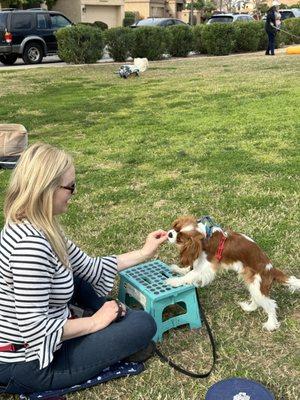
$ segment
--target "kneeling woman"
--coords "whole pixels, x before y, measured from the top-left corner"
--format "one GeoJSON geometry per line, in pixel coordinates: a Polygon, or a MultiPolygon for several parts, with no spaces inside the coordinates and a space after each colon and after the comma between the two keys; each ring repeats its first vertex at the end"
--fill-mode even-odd
{"type": "Polygon", "coordinates": [[[143,311],[127,310],[123,304],[119,306],[114,300],[108,301],[104,298],[112,289],[117,272],[151,258],[159,247],[167,238],[166,232],[159,230],[149,234],[142,249],[115,256],[91,258],[66,238],[56,216],[67,211],[69,201],[76,190],[75,181],[75,171],[71,157],[63,151],[46,144],[35,144],[28,148],[21,157],[11,179],[6,198],[4,210],[6,221],[0,237],[0,393],[27,393],[62,388],[81,383],[98,374],[102,369],[145,349],[149,344],[156,331],[156,326],[153,318],[143,311]],[[72,299],[83,308],[94,310],[91,316],[73,319],[68,306],[72,299]],[[116,323],[116,316],[121,314],[123,318],[116,323]]]}

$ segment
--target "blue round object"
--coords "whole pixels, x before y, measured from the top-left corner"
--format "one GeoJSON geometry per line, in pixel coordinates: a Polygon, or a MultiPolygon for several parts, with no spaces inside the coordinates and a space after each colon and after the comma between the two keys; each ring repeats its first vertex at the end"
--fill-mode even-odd
{"type": "Polygon", "coordinates": [[[205,400],[275,400],[274,395],[262,385],[254,381],[242,378],[232,378],[223,380],[211,386],[206,395],[205,400]]]}

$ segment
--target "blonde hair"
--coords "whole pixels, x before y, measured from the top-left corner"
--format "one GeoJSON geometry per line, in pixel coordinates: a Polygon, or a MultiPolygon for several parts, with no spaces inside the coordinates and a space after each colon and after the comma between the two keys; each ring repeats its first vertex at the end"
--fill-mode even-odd
{"type": "Polygon", "coordinates": [[[36,143],[28,148],[22,155],[11,177],[5,201],[4,212],[6,223],[12,222],[19,223],[26,219],[35,227],[43,232],[50,244],[53,250],[63,265],[68,266],[68,260],[65,236],[56,216],[53,213],[53,198],[55,190],[60,186],[62,177],[68,169],[74,165],[71,156],[59,149],[48,144],[40,143],[36,143]]]}

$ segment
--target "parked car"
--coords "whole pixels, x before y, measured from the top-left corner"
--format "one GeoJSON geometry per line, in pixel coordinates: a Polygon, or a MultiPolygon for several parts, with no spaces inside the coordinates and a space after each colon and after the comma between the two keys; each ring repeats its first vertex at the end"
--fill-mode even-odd
{"type": "Polygon", "coordinates": [[[248,14],[235,14],[227,13],[225,14],[216,14],[211,17],[208,21],[207,24],[219,23],[223,23],[242,22],[249,22],[254,21],[254,17],[248,14]]]}
{"type": "Polygon", "coordinates": [[[132,29],[133,28],[148,26],[154,26],[167,27],[177,25],[189,25],[184,22],[178,19],[174,18],[147,18],[138,21],[131,25],[132,29]]]}
{"type": "Polygon", "coordinates": [[[0,12],[0,62],[6,65],[13,65],[17,59],[21,56],[26,64],[40,64],[44,56],[57,54],[57,44],[55,32],[60,28],[72,25],[71,21],[61,13],[39,9],[18,10],[12,9],[5,9],[0,12]]]}
{"type": "MultiPolygon", "coordinates": [[[[279,12],[281,15],[281,20],[284,20],[290,18],[300,18],[300,8],[293,8],[291,9],[280,9],[279,12]]],[[[267,15],[263,16],[262,20],[266,20],[266,16],[267,15]]]]}
{"type": "Polygon", "coordinates": [[[280,9],[279,12],[281,15],[281,20],[284,20],[290,18],[300,18],[300,8],[293,8],[291,9],[280,9]]]}

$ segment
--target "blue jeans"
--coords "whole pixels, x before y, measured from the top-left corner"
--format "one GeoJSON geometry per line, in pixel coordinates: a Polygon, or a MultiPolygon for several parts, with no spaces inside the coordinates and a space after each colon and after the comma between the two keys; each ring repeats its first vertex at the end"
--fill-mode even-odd
{"type": "Polygon", "coordinates": [[[274,55],[275,47],[275,39],[276,33],[274,32],[267,32],[268,36],[268,47],[266,51],[266,54],[270,54],[274,55]]]}
{"type": "MultiPolygon", "coordinates": [[[[147,313],[143,311],[127,310],[126,316],[118,322],[113,323],[104,329],[92,334],[64,341],[61,348],[55,352],[53,361],[44,369],[40,370],[38,360],[29,362],[9,363],[0,363],[0,393],[6,393],[17,394],[58,389],[72,386],[83,382],[95,376],[104,368],[110,366],[147,346],[156,332],[156,325],[154,319],[147,313]]],[[[74,279],[75,287],[73,299],[81,306],[96,311],[104,304],[106,298],[99,298],[89,284],[81,280],[74,279]]]]}

